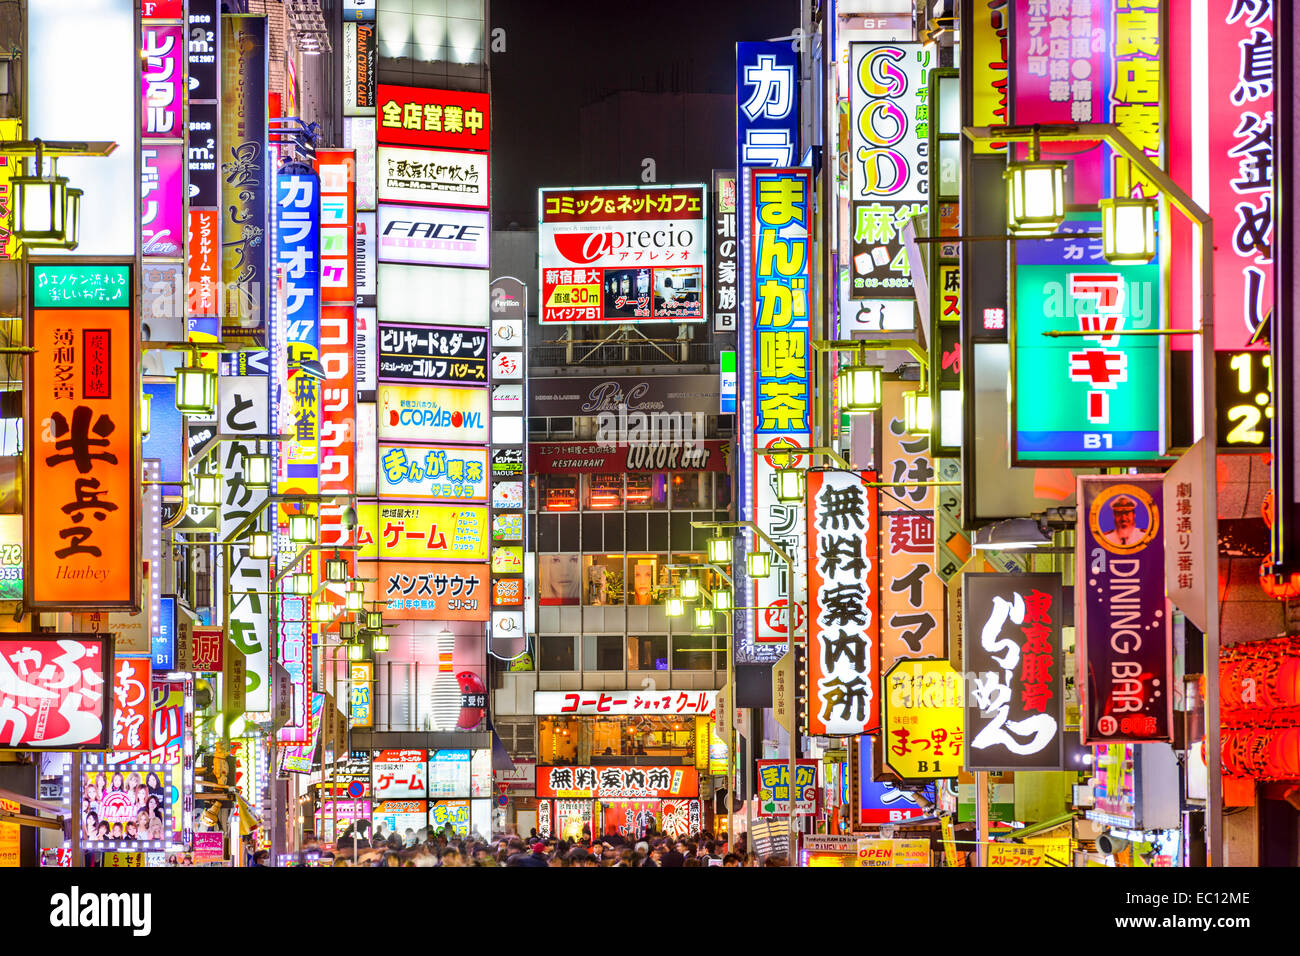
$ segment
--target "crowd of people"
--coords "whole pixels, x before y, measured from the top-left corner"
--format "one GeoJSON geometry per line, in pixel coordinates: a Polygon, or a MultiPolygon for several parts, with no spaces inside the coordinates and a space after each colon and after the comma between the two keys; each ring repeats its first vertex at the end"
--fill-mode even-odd
{"type": "MultiPolygon", "coordinates": [[[[408,840],[397,834],[370,834],[369,821],[361,820],[341,833],[334,846],[323,846],[312,835],[305,838],[300,862],[338,866],[424,866],[625,867],[786,866],[785,857],[773,856],[761,861],[753,852],[747,852],[743,835],[733,848],[725,838],[703,834],[686,838],[675,838],[649,830],[644,838],[633,841],[618,834],[603,834],[593,840],[589,828],[573,839],[544,837],[532,829],[527,836],[502,834],[487,838],[473,831],[468,837],[456,834],[450,826],[441,830],[421,831],[408,840]]],[[[253,866],[266,866],[266,851],[256,853],[253,866]]]]}

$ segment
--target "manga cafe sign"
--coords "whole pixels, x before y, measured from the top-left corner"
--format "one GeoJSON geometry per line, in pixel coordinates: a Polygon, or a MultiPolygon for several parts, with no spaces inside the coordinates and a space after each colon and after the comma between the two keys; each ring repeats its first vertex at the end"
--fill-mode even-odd
{"type": "Polygon", "coordinates": [[[1062,765],[1062,604],[1060,578],[1054,574],[1003,574],[981,573],[962,576],[965,636],[963,642],[966,669],[973,683],[966,699],[965,737],[969,741],[967,770],[1055,770],[1062,765]]]}
{"type": "Polygon", "coordinates": [[[1169,606],[1165,596],[1163,476],[1127,476],[1117,478],[1097,476],[1079,477],[1076,570],[1076,598],[1082,705],[1081,724],[1084,743],[1173,741],[1172,647],[1169,606]]]}

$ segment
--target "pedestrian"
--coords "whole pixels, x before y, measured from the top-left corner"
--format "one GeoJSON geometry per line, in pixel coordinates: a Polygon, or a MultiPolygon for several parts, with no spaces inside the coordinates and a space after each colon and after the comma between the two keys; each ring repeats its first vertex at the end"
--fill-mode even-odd
{"type": "Polygon", "coordinates": [[[736,853],[728,853],[722,858],[722,867],[735,867],[739,868],[741,865],[741,859],[736,853]]]}
{"type": "Polygon", "coordinates": [[[686,856],[675,846],[670,841],[666,839],[660,845],[662,849],[660,861],[660,866],[676,868],[682,867],[686,856]]]}
{"type": "Polygon", "coordinates": [[[256,868],[269,868],[268,862],[270,854],[268,850],[263,849],[255,852],[253,856],[253,861],[252,866],[256,868]]]}

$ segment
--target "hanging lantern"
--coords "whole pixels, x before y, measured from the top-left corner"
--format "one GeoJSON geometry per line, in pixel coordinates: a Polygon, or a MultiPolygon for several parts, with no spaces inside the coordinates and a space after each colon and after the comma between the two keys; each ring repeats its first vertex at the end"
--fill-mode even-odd
{"type": "Polygon", "coordinates": [[[199,474],[194,477],[193,502],[196,506],[206,508],[215,508],[219,506],[221,501],[220,484],[221,478],[220,474],[199,474]]]}
{"type": "Polygon", "coordinates": [[[837,375],[839,410],[850,415],[866,414],[879,408],[881,404],[881,370],[877,367],[840,365],[837,375]]]}
{"type": "Polygon", "coordinates": [[[772,558],[771,553],[765,551],[749,552],[747,558],[747,568],[750,578],[763,579],[768,577],[771,571],[772,558]]]}
{"type": "Polygon", "coordinates": [[[366,625],[368,629],[379,632],[383,626],[383,619],[382,612],[378,611],[369,611],[366,615],[366,625]]]}
{"type": "Polygon", "coordinates": [[[707,548],[710,562],[718,564],[728,564],[732,559],[732,541],[730,537],[718,537],[708,539],[707,548]]]}
{"type": "Polygon", "coordinates": [[[928,434],[932,426],[932,408],[930,395],[920,391],[908,391],[903,393],[904,405],[904,427],[907,432],[913,434],[928,434]]]}
{"type": "Polygon", "coordinates": [[[325,580],[331,583],[341,583],[346,581],[348,573],[348,567],[346,559],[335,557],[324,562],[325,568],[325,580]]]}
{"type": "Polygon", "coordinates": [[[732,610],[732,592],[730,588],[717,588],[712,595],[712,601],[714,612],[726,612],[732,610]]]}
{"type": "Polygon", "coordinates": [[[266,489],[270,487],[271,481],[271,460],[269,455],[246,453],[243,458],[243,467],[242,480],[245,485],[253,489],[266,489]]]}
{"type": "Polygon", "coordinates": [[[1064,162],[1041,162],[1038,136],[1035,130],[1027,162],[1008,162],[1004,176],[1007,181],[1007,212],[1008,228],[1013,235],[1028,236],[1051,234],[1056,231],[1065,218],[1064,162]]]}
{"type": "Polygon", "coordinates": [[[348,644],[348,657],[349,661],[359,661],[364,659],[364,653],[365,649],[362,643],[357,642],[348,644]]]}
{"type": "Polygon", "coordinates": [[[346,609],[351,612],[356,612],[364,610],[364,593],[360,590],[348,590],[346,597],[346,609]]]}
{"type": "Polygon", "coordinates": [[[390,646],[388,635],[381,630],[377,630],[372,633],[371,640],[371,646],[373,651],[378,652],[387,652],[390,646]]]}
{"type": "Polygon", "coordinates": [[[339,623],[339,634],[342,641],[347,642],[357,641],[358,636],[358,628],[355,621],[346,620],[339,623]]]}
{"type": "MultiPolygon", "coordinates": [[[[67,215],[69,210],[68,179],[57,174],[57,157],[52,158],[50,176],[42,175],[43,160],[39,142],[30,176],[24,159],[23,175],[13,176],[10,181],[14,203],[14,235],[25,244],[34,247],[66,247],[69,240],[67,228],[67,215]]],[[[81,191],[76,189],[76,196],[72,201],[75,206],[79,202],[81,191]]],[[[79,214],[74,210],[74,218],[79,214]]]]}
{"type": "Polygon", "coordinates": [[[178,410],[187,415],[209,415],[215,410],[216,396],[216,374],[213,370],[200,366],[190,364],[192,356],[176,371],[176,394],[175,403],[178,410]]]}
{"type": "Polygon", "coordinates": [[[249,534],[249,551],[250,557],[256,560],[264,560],[270,558],[271,548],[271,534],[267,532],[257,531],[249,534]]]}
{"type": "Polygon", "coordinates": [[[696,629],[702,629],[711,628],[713,624],[713,610],[709,608],[698,608],[695,613],[694,620],[694,625],[696,629]]]}
{"type": "Polygon", "coordinates": [[[666,614],[670,617],[680,617],[684,612],[684,602],[682,598],[678,597],[670,597],[665,601],[666,614]]]}
{"type": "Polygon", "coordinates": [[[1157,203],[1154,199],[1134,198],[1109,198],[1098,201],[1102,216],[1103,255],[1108,262],[1118,265],[1133,265],[1149,263],[1156,254],[1155,219],[1157,203]]]}
{"type": "Polygon", "coordinates": [[[806,473],[802,469],[794,468],[777,469],[776,476],[776,494],[778,501],[784,504],[799,504],[804,502],[806,483],[806,473]]]}
{"type": "Polygon", "coordinates": [[[291,593],[298,596],[310,596],[314,589],[312,577],[311,573],[296,573],[290,576],[291,582],[291,593]]]}
{"type": "Polygon", "coordinates": [[[680,582],[680,593],[682,598],[688,600],[694,600],[698,598],[700,593],[700,583],[697,577],[691,576],[684,576],[680,582]]]}
{"type": "Polygon", "coordinates": [[[149,434],[151,427],[151,415],[152,395],[147,392],[143,392],[141,398],[140,418],[141,426],[141,433],[142,437],[149,434]]]}

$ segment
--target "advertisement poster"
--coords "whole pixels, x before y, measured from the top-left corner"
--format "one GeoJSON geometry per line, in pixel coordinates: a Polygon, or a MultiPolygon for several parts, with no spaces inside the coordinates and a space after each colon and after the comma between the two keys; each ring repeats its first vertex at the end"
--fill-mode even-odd
{"type": "Polygon", "coordinates": [[[405,263],[440,266],[487,268],[489,263],[489,220],[487,211],[381,203],[377,215],[377,255],[380,262],[405,263]]]}
{"type": "Polygon", "coordinates": [[[697,771],[691,766],[538,766],[536,773],[536,792],[538,797],[603,798],[653,798],[696,797],[699,793],[697,771]]]}
{"type": "Polygon", "coordinates": [[[378,139],[379,143],[451,149],[487,151],[490,147],[489,95],[485,93],[432,89],[381,84],[378,90],[378,139]]]}
{"type": "Polygon", "coordinates": [[[377,197],[380,202],[400,202],[475,208],[487,208],[489,204],[488,154],[402,147],[380,146],[377,151],[377,197]]]}
{"type": "Polygon", "coordinates": [[[104,691],[112,684],[113,651],[111,638],[83,634],[69,635],[45,635],[29,635],[0,639],[0,666],[13,678],[6,683],[6,696],[15,702],[0,727],[0,746],[16,750],[108,750],[112,743],[112,731],[108,719],[112,696],[104,691]]]}
{"type": "Polygon", "coordinates": [[[172,833],[172,808],[170,771],[166,765],[143,762],[119,764],[105,768],[83,768],[81,820],[82,846],[99,850],[128,850],[138,848],[163,848],[172,833]]]}
{"type": "Polygon", "coordinates": [[[487,450],[483,448],[451,446],[399,445],[380,445],[378,449],[378,495],[382,498],[463,501],[486,501],[488,497],[487,450]]]}
{"type": "Polygon", "coordinates": [[[488,440],[488,419],[489,393],[487,389],[443,386],[419,387],[400,385],[379,385],[375,393],[378,410],[378,437],[380,441],[450,442],[472,444],[486,444],[488,440]]]}
{"type": "Polygon", "coordinates": [[[539,194],[539,261],[542,301],[541,323],[703,322],[705,318],[708,229],[707,187],[702,185],[607,188],[540,189],[539,194]]]}
{"type": "Polygon", "coordinates": [[[1162,475],[1110,477],[1079,477],[1076,571],[1076,600],[1078,608],[1076,655],[1079,659],[1083,741],[1089,743],[1173,741],[1173,662],[1170,608],[1165,596],[1165,516],[1162,475]]]}
{"type": "Polygon", "coordinates": [[[484,330],[386,324],[381,322],[378,327],[377,375],[379,382],[462,383],[487,385],[488,380],[488,332],[484,330]]]}
{"type": "Polygon", "coordinates": [[[955,776],[966,758],[963,725],[964,712],[962,678],[946,660],[900,660],[886,672],[883,684],[882,746],[886,768],[904,780],[935,779],[955,776]]]}
{"type": "Polygon", "coordinates": [[[365,584],[367,601],[378,602],[386,621],[424,620],[429,621],[488,621],[490,611],[487,566],[483,564],[468,564],[380,561],[362,563],[363,577],[375,577],[378,581],[365,584]]]}
{"type": "Polygon", "coordinates": [[[488,509],[483,506],[463,506],[420,504],[401,505],[384,503],[374,504],[361,503],[358,507],[360,559],[437,560],[457,559],[486,562],[489,548],[488,509]]]}
{"type": "MultiPolygon", "coordinates": [[[[788,816],[790,799],[789,766],[788,760],[757,760],[757,783],[760,817],[777,816],[788,816]]],[[[796,768],[796,816],[812,815],[816,813],[818,800],[817,773],[817,761],[799,759],[796,768]]]]}
{"type": "Polygon", "coordinates": [[[966,769],[972,771],[1057,770],[1063,766],[1063,651],[1060,634],[1064,612],[1059,574],[963,574],[963,664],[973,680],[966,701],[965,737],[968,742],[966,769]]]}

